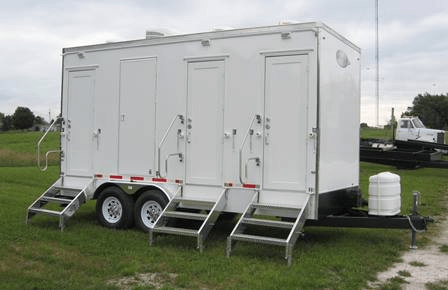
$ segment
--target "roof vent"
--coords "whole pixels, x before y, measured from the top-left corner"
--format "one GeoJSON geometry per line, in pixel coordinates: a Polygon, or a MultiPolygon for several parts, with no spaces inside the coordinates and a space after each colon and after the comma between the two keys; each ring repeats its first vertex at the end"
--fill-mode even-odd
{"type": "Polygon", "coordinates": [[[165,34],[159,31],[157,31],[147,30],[146,33],[146,39],[160,38],[165,36],[165,34]]]}
{"type": "Polygon", "coordinates": [[[235,29],[235,28],[228,26],[215,26],[217,27],[213,27],[212,31],[216,32],[221,31],[231,30],[235,29]]]}
{"type": "Polygon", "coordinates": [[[284,21],[280,21],[279,24],[280,25],[289,25],[298,24],[301,22],[294,20],[282,20],[284,21]]]}

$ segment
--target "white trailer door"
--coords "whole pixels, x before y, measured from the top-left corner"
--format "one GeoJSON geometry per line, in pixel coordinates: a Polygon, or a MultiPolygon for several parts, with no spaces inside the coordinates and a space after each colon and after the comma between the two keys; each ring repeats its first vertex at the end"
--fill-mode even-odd
{"type": "Polygon", "coordinates": [[[93,173],[93,155],[94,143],[96,144],[95,138],[93,133],[94,129],[94,102],[95,72],[94,68],[87,70],[80,70],[68,71],[67,98],[66,110],[67,114],[66,135],[66,150],[65,154],[66,162],[66,174],[78,176],[91,176],[93,173]]]}
{"type": "Polygon", "coordinates": [[[220,60],[210,61],[192,62],[188,63],[188,83],[187,106],[187,118],[186,123],[187,127],[186,148],[186,183],[191,184],[221,186],[222,182],[223,133],[224,83],[224,61],[220,60]]]}
{"type": "Polygon", "coordinates": [[[154,174],[155,164],[155,105],[156,83],[156,58],[140,58],[138,59],[132,59],[122,60],[120,64],[120,113],[118,170],[120,174],[128,174],[149,175],[150,170],[154,174]]]}
{"type": "Polygon", "coordinates": [[[293,55],[291,56],[271,56],[265,58],[265,100],[264,145],[263,188],[270,190],[293,190],[302,191],[306,189],[308,124],[307,126],[308,114],[308,55],[293,55]]]}

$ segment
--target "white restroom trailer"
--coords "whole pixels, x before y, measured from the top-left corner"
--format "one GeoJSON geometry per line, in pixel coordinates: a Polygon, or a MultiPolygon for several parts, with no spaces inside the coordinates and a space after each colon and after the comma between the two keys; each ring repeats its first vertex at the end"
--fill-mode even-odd
{"type": "Polygon", "coordinates": [[[85,200],[97,199],[97,215],[101,224],[113,228],[126,228],[134,223],[150,233],[151,244],[159,234],[176,234],[196,237],[201,251],[205,237],[222,211],[242,214],[228,240],[228,255],[234,241],[251,241],[285,246],[288,260],[293,246],[306,220],[317,220],[322,216],[343,211],[352,206],[359,193],[360,49],[323,23],[303,23],[168,36],[148,37],[144,39],[67,48],[63,49],[61,125],[61,178],[29,207],[27,220],[35,214],[48,214],[60,217],[60,228],[85,200]],[[249,234],[244,231],[251,226],[286,229],[286,237],[272,237],[249,234]],[[171,219],[191,220],[191,226],[178,227],[171,219]],[[46,205],[53,202],[65,205],[61,211],[47,209],[46,205]],[[259,218],[259,215],[288,218],[284,220],[259,218]]]}

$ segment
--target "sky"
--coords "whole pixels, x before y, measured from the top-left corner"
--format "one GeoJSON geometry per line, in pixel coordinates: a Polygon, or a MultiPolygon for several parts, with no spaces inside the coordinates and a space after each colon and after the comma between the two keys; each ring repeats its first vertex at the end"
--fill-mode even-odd
{"type": "MultiPolygon", "coordinates": [[[[18,106],[29,107],[34,113],[47,119],[52,118],[60,112],[62,48],[116,41],[121,41],[145,38],[145,30],[159,30],[174,34],[179,34],[209,31],[217,27],[229,27],[238,28],[275,25],[285,21],[309,22],[322,21],[360,47],[362,52],[361,85],[361,121],[376,126],[376,110],[375,11],[375,0],[186,0],[182,1],[170,0],[16,0],[1,2],[0,7],[0,112],[11,115],[18,106]]],[[[379,124],[386,124],[390,119],[392,106],[398,116],[411,105],[414,97],[427,92],[431,94],[448,94],[448,0],[379,0],[379,9],[380,111],[379,124]]]]}

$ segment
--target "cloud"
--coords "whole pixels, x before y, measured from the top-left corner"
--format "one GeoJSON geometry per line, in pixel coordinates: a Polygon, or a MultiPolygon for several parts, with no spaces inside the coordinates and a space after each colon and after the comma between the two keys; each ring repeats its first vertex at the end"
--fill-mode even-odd
{"type": "MultiPolygon", "coordinates": [[[[251,0],[245,1],[227,0],[192,0],[188,1],[174,0],[157,1],[153,0],[18,0],[3,2],[0,14],[0,112],[12,113],[17,105],[27,106],[37,114],[46,116],[49,108],[56,113],[60,106],[61,50],[66,47],[143,38],[147,29],[152,29],[187,33],[207,31],[219,26],[244,27],[274,25],[283,20],[297,20],[301,22],[322,21],[362,48],[362,106],[370,111],[375,92],[375,20],[374,1],[344,0],[333,1],[327,0],[251,0]]],[[[448,93],[448,84],[445,80],[448,68],[446,57],[448,53],[448,2],[444,0],[421,1],[415,0],[396,0],[392,1],[379,1],[380,23],[380,71],[381,75],[380,92],[382,105],[387,112],[392,105],[404,107],[410,106],[415,95],[426,91],[438,93],[448,93]]]]}

